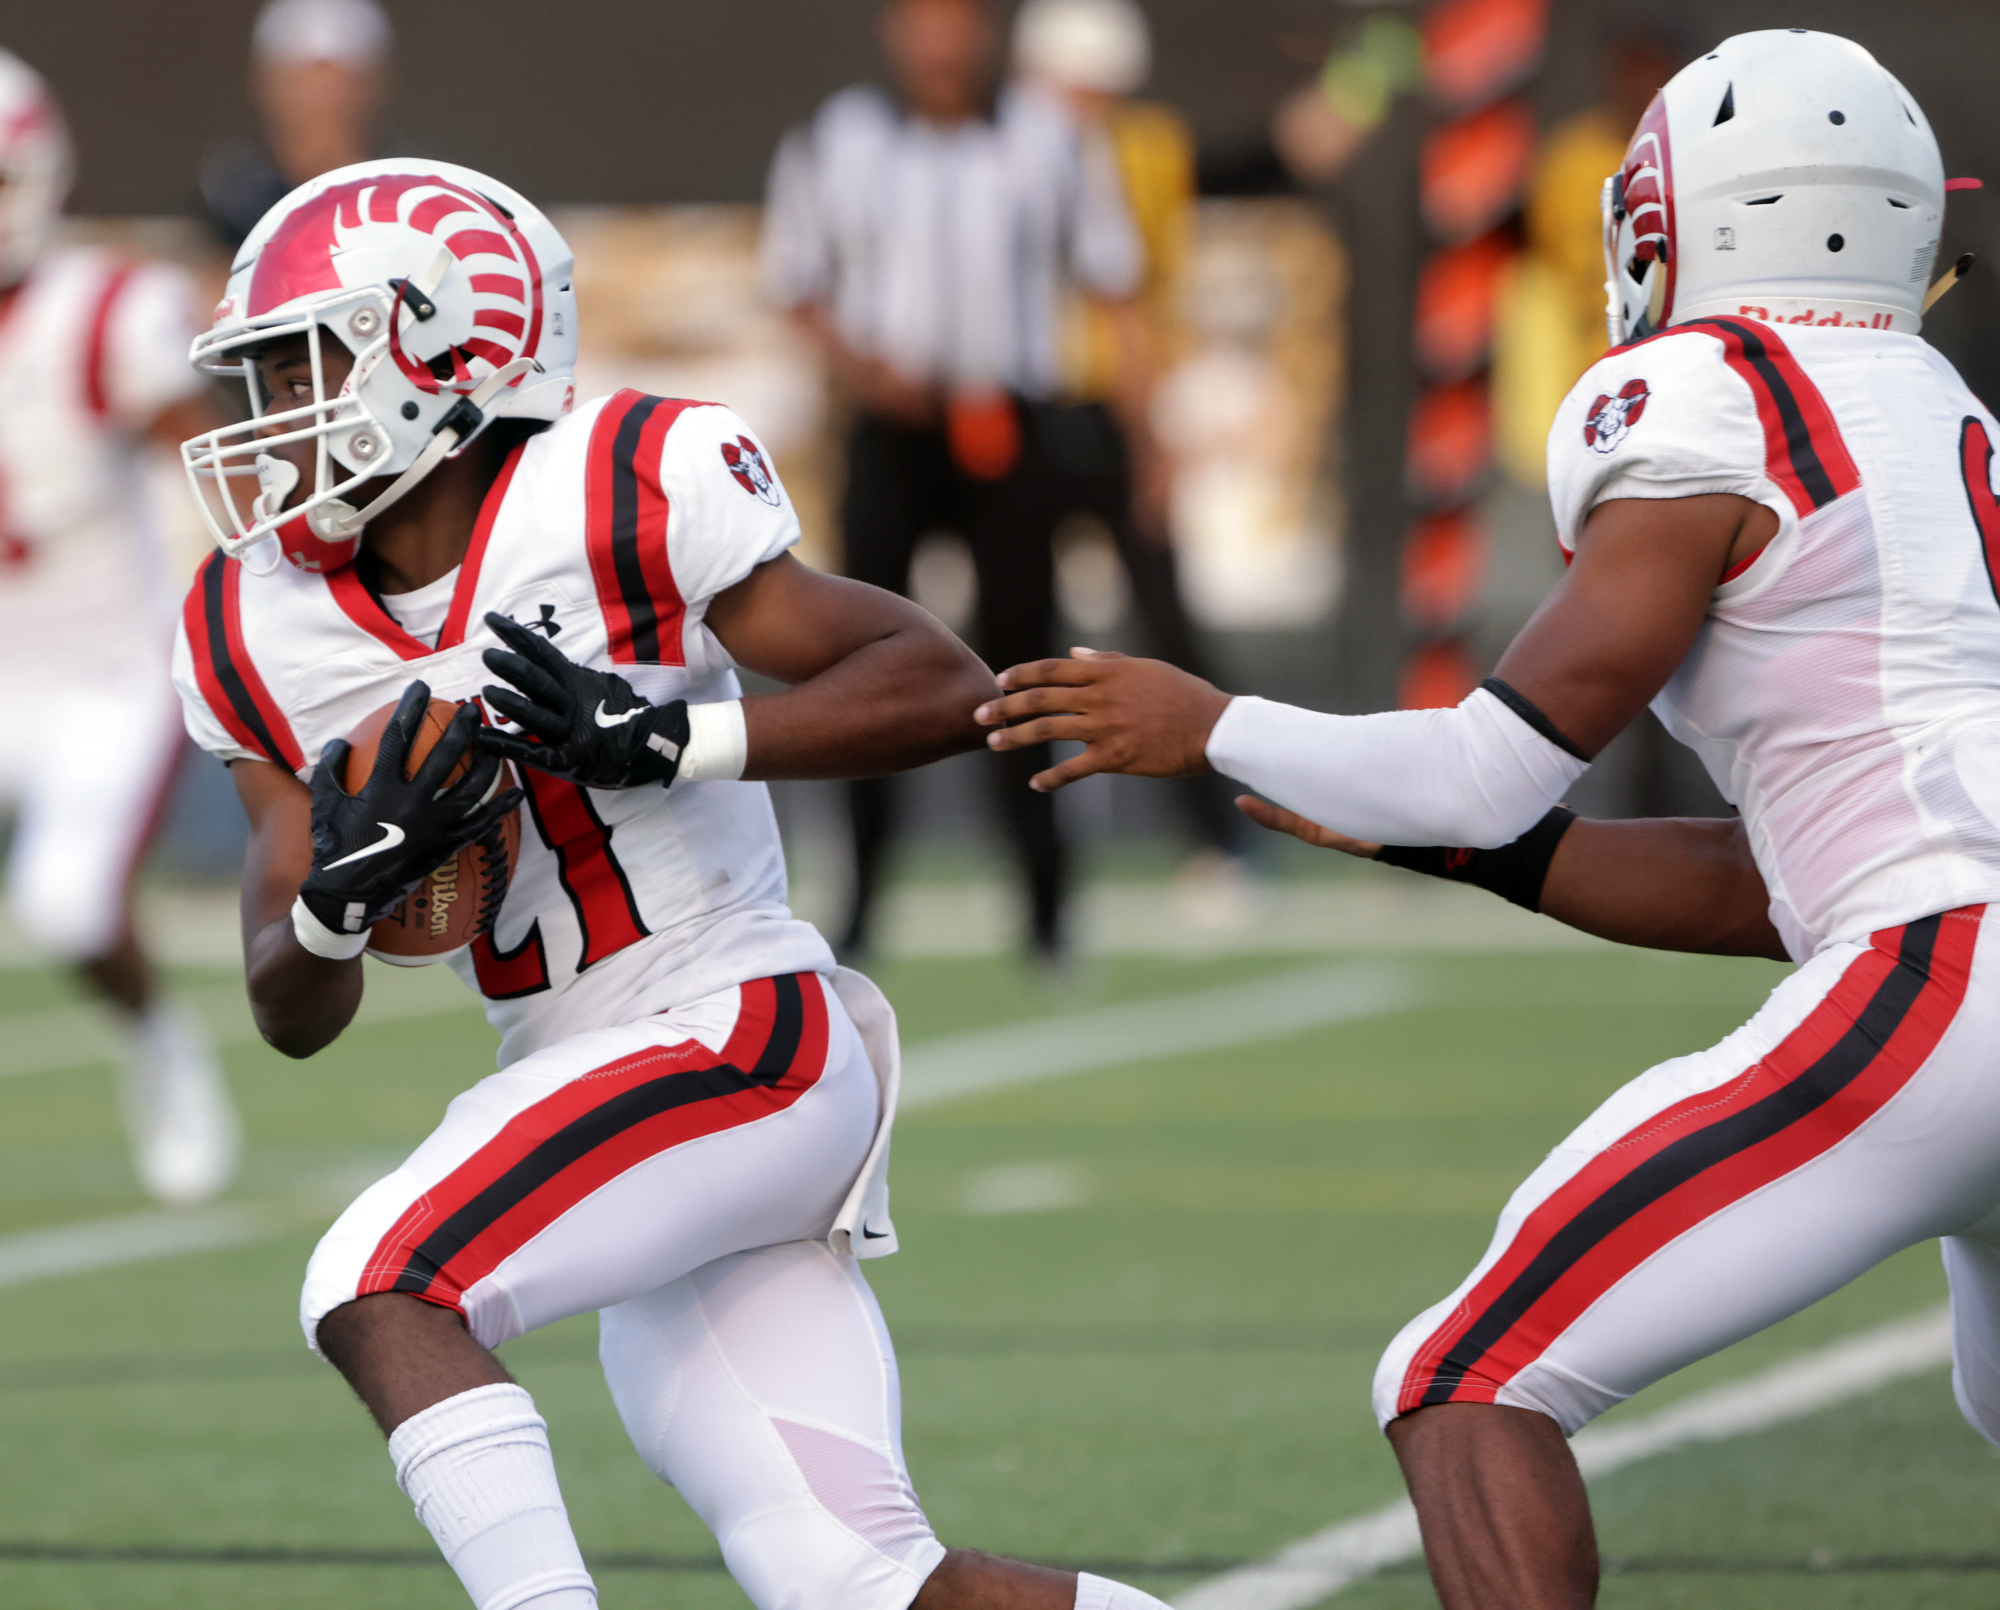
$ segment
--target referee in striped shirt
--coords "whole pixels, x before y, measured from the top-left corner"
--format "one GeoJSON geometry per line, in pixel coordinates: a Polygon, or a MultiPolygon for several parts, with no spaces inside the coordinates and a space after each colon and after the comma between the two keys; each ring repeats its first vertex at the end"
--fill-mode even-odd
{"type": "MultiPolygon", "coordinates": [[[[962,534],[977,568],[979,648],[992,665],[1018,664],[1054,653],[1052,530],[1065,510],[1060,451],[1058,324],[1062,299],[1072,287],[1115,308],[1126,331],[1143,328],[1128,306],[1142,275],[1142,255],[1108,146],[1090,140],[1060,108],[1019,87],[995,91],[995,27],[984,0],[888,0],[881,32],[898,95],[859,85],[836,94],[779,148],[770,181],[761,266],[767,292],[812,336],[854,412],[841,517],[848,575],[902,593],[916,540],[939,527],[962,534]]],[[[1030,885],[1033,947],[1044,960],[1061,960],[1066,863],[1051,797],[1030,791],[1027,778],[1049,763],[1039,749],[990,759],[999,805],[1030,885]]],[[[857,891],[842,950],[863,951],[893,816],[888,779],[850,784],[857,891]]],[[[1125,340],[1133,399],[1145,395],[1143,336],[1125,340]]],[[[1149,450],[1141,406],[1126,421],[1140,453],[1149,450]]]]}

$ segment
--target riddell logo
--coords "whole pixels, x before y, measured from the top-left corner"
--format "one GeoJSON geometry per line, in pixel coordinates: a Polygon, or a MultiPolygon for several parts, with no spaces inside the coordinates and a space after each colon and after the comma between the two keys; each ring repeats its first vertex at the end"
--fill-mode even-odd
{"type": "Polygon", "coordinates": [[[1892,315],[1884,313],[1873,314],[1867,319],[1848,319],[1837,311],[1821,318],[1813,308],[1793,316],[1773,315],[1764,306],[1740,305],[1739,316],[1754,318],[1764,322],[1856,328],[1888,329],[1892,322],[1892,315]]]}

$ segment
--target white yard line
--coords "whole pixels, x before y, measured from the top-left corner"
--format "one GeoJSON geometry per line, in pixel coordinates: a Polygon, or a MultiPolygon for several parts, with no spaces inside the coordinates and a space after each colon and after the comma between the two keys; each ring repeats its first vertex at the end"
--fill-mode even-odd
{"type": "MultiPolygon", "coordinates": [[[[1406,967],[1352,963],[1308,968],[1274,977],[938,1039],[911,1048],[904,1067],[903,1105],[916,1109],[957,1097],[1172,1054],[1213,1050],[1408,1007],[1421,997],[1417,979],[1406,967]]],[[[236,1245],[279,1233],[272,1214],[234,1203],[186,1213],[155,1212],[65,1225],[0,1238],[0,1286],[236,1245]]],[[[63,1007],[0,1019],[0,1077],[95,1062],[108,1052],[87,1037],[98,1021],[84,1009],[63,1007]]],[[[372,970],[361,1020],[378,1022],[474,1007],[461,985],[440,970],[384,970],[372,970]]],[[[254,1034],[234,992],[210,991],[198,999],[224,1043],[254,1034]]],[[[341,1201],[356,1187],[353,1179],[340,1175],[341,1201]]]]}
{"type": "Polygon", "coordinates": [[[268,1216],[232,1204],[185,1212],[152,1211],[113,1218],[67,1224],[0,1237],[0,1289],[44,1278],[81,1274],[141,1262],[237,1246],[267,1238],[275,1232],[268,1216]]]}
{"type": "MultiPolygon", "coordinates": [[[[1950,1362],[1948,1310],[1941,1308],[1861,1333],[1784,1362],[1742,1380],[1704,1392],[1645,1417],[1582,1431],[1571,1444],[1584,1475],[1598,1477],[1660,1452],[1691,1443],[1727,1439],[1767,1429],[1950,1362]]],[[[1266,1559],[1195,1585],[1175,1598],[1176,1610],[1305,1610],[1385,1567],[1418,1556],[1421,1548],[1415,1510],[1404,1500],[1297,1541],[1266,1559]]]]}
{"type": "Polygon", "coordinates": [[[1409,1008],[1421,1000],[1420,980],[1412,968],[1395,964],[1351,962],[1317,966],[1236,983],[949,1036],[907,1047],[903,1061],[900,1109],[907,1111],[970,1095],[1138,1061],[1211,1051],[1409,1008]]]}

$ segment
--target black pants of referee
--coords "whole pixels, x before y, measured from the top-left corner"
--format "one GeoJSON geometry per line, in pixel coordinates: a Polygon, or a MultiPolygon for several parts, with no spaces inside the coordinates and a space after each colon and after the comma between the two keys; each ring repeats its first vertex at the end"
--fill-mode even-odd
{"type": "MultiPolygon", "coordinates": [[[[977,649],[995,670],[1051,655],[1054,621],[1052,532],[1061,511],[1055,471],[1037,426],[1038,406],[1023,407],[1022,449],[1012,471],[994,482],[973,478],[954,464],[943,428],[911,428],[863,414],[850,438],[841,520],[848,576],[899,593],[907,593],[911,556],[920,537],[941,528],[961,534],[970,550],[978,581],[977,649]]],[[[983,757],[1000,815],[1027,880],[1033,946],[1046,957],[1061,953],[1069,867],[1051,796],[1031,791],[1028,778],[1052,763],[1047,745],[983,757]]],[[[893,780],[879,777],[848,785],[856,883],[853,906],[842,947],[845,954],[865,950],[895,815],[893,780]]]]}
{"type": "MultiPolygon", "coordinates": [[[[1071,513],[1088,513],[1108,529],[1130,583],[1133,602],[1150,654],[1210,682],[1217,680],[1197,639],[1180,593],[1176,551],[1164,534],[1142,530],[1134,514],[1129,454],[1124,431],[1109,408],[1100,402],[1038,409],[1035,429],[1053,471],[1052,492],[1057,501],[1050,529],[1071,513]]],[[[1206,848],[1232,854],[1241,841],[1241,817],[1231,804],[1236,788],[1211,775],[1173,780],[1164,784],[1196,842],[1206,848]]]]}

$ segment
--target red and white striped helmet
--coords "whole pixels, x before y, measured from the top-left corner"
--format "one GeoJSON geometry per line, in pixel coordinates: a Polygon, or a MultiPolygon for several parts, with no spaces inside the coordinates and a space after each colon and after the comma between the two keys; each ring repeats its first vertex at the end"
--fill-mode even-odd
{"type": "Polygon", "coordinates": [[[428,160],[389,159],[339,168],[300,187],[269,211],[243,243],[211,329],[194,343],[191,359],[203,371],[245,379],[253,417],[184,443],[183,461],[217,542],[234,558],[256,549],[259,569],[285,558],[307,570],[332,570],[356,557],[364,526],[499,417],[553,420],[573,405],[577,331],[571,250],[546,217],[508,187],[471,170],[428,160]],[[307,337],[314,395],[298,407],[262,394],[252,356],[265,344],[298,334],[307,337]],[[304,440],[315,442],[315,483],[302,501],[286,506],[300,479],[296,468],[267,449],[304,440]],[[320,356],[329,337],[353,355],[352,369],[337,391],[329,393],[320,356]],[[396,479],[359,507],[345,496],[355,485],[387,477],[396,479]]]}
{"type": "Polygon", "coordinates": [[[13,54],[0,49],[0,289],[22,280],[46,247],[65,200],[74,172],[74,151],[62,114],[42,77],[13,54]]]}
{"type": "Polygon", "coordinates": [[[1604,184],[1608,335],[1614,346],[1689,319],[1726,314],[1783,322],[1855,326],[1915,333],[1939,242],[1944,208],[1944,176],[1937,143],[1921,110],[1902,85],[1861,46],[1831,34],[1795,29],[1737,34],[1682,70],[1658,93],[1634,134],[1621,171],[1604,184]]]}

